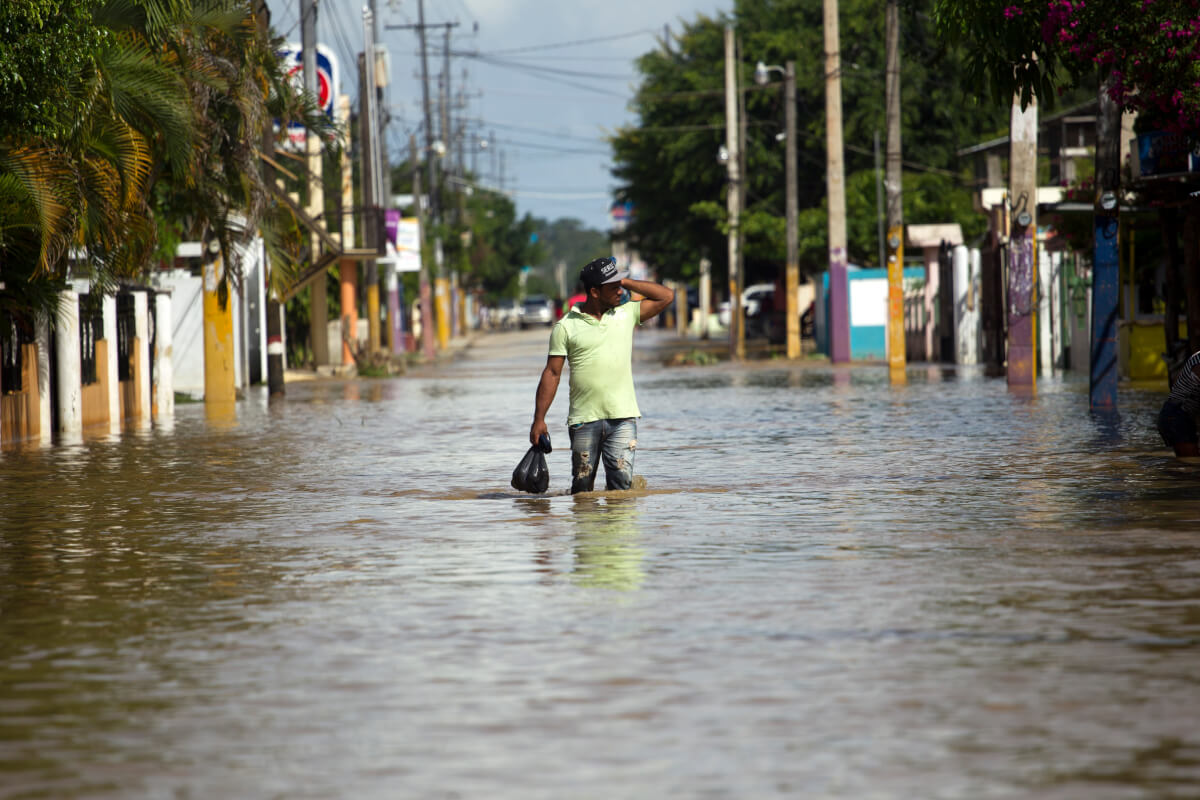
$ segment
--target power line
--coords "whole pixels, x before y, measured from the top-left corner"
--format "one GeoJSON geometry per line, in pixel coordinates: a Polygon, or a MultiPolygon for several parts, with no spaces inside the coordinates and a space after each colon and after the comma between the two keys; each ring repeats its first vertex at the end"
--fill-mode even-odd
{"type": "Polygon", "coordinates": [[[540,128],[498,122],[480,119],[472,120],[472,123],[487,127],[504,129],[562,139],[569,139],[577,141],[597,142],[604,141],[607,137],[601,135],[589,137],[550,132],[540,128]]]}
{"type": "Polygon", "coordinates": [[[649,29],[639,29],[628,33],[564,42],[528,46],[491,51],[492,55],[511,54],[569,47],[618,40],[646,34],[656,35],[656,31],[649,29]]]}
{"type": "Polygon", "coordinates": [[[510,139],[499,139],[497,143],[518,147],[568,154],[581,154],[610,155],[610,151],[606,150],[583,148],[561,148],[550,145],[532,142],[527,142],[510,139]]]}
{"type": "Polygon", "coordinates": [[[491,65],[523,70],[530,72],[542,72],[552,75],[601,80],[633,80],[636,76],[629,73],[598,73],[541,66],[483,55],[472,51],[451,51],[451,55],[467,58],[472,58],[491,65]]]}

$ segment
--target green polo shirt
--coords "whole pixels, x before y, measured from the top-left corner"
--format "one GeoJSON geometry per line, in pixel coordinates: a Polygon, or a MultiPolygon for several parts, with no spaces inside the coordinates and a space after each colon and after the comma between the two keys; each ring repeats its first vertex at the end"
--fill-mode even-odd
{"type": "Polygon", "coordinates": [[[633,331],[640,321],[640,303],[631,301],[608,311],[599,320],[573,306],[553,327],[550,338],[549,356],[566,356],[570,372],[568,425],[607,419],[641,417],[635,395],[631,368],[633,331]]]}

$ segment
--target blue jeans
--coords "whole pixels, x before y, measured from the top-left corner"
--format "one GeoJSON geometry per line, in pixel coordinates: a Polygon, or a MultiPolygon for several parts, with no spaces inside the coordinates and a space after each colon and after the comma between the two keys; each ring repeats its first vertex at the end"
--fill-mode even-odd
{"type": "Polygon", "coordinates": [[[1178,444],[1196,443],[1198,439],[1195,423],[1191,415],[1174,400],[1169,399],[1164,403],[1157,419],[1157,428],[1165,444],[1172,447],[1178,444]]]}
{"type": "Polygon", "coordinates": [[[628,490],[632,484],[636,439],[636,418],[605,419],[569,426],[572,454],[572,493],[592,491],[600,459],[603,456],[607,490],[628,490]]]}

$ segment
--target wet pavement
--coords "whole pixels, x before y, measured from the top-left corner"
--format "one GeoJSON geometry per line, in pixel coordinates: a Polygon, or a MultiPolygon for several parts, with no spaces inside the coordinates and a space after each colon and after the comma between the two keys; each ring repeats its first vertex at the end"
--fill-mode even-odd
{"type": "Polygon", "coordinates": [[[550,493],[537,497],[516,494],[507,480],[525,448],[546,331],[481,335],[451,363],[412,369],[405,378],[289,383],[286,402],[271,404],[254,388],[229,420],[208,419],[203,405],[178,405],[174,424],[68,446],[6,448],[0,465],[0,797],[747,798],[786,796],[854,798],[1152,798],[1196,796],[1200,763],[1200,467],[1171,459],[1152,429],[1161,393],[1126,389],[1117,420],[1087,414],[1086,378],[1042,378],[1035,396],[1021,395],[974,370],[912,364],[906,386],[891,386],[885,368],[776,361],[666,368],[661,333],[638,334],[639,473],[647,483],[640,491],[569,496],[565,379],[551,414],[550,493]]]}

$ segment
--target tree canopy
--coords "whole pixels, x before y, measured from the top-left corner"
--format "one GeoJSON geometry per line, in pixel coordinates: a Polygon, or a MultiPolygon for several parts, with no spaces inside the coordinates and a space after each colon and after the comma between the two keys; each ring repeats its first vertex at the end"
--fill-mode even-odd
{"type": "Polygon", "coordinates": [[[1157,125],[1195,137],[1200,128],[1200,0],[1126,0],[1117,4],[1084,0],[935,0],[933,12],[941,36],[967,45],[967,73],[974,86],[989,87],[996,102],[1006,102],[1018,92],[1026,105],[1034,94],[1049,99],[1068,88],[1092,83],[1099,75],[1112,97],[1123,109],[1149,115],[1157,125]]]}
{"type": "Polygon", "coordinates": [[[85,269],[98,288],[107,292],[117,280],[141,278],[149,268],[159,242],[168,230],[216,237],[229,258],[235,241],[255,235],[277,212],[262,174],[258,148],[273,119],[301,118],[316,130],[329,130],[311,98],[288,86],[276,47],[248,0],[93,0],[76,3],[17,0],[0,8],[0,27],[27,37],[0,43],[0,84],[15,90],[2,115],[5,125],[0,134],[0,257],[6,278],[0,306],[20,316],[53,303],[54,291],[74,270],[85,269]]]}
{"type": "MultiPolygon", "coordinates": [[[[801,225],[801,269],[812,274],[826,268],[825,226],[825,89],[821,0],[736,0],[731,16],[699,17],[684,24],[681,32],[638,59],[642,79],[632,103],[639,120],[612,135],[619,200],[633,202],[634,217],[625,237],[663,277],[691,278],[702,255],[725,267],[725,168],[716,158],[725,137],[723,29],[732,24],[740,42],[739,65],[747,115],[744,233],[747,281],[776,277],[785,255],[785,192],[782,90],[779,78],[761,88],[751,78],[757,61],[779,66],[792,59],[796,64],[798,193],[801,225]]],[[[963,54],[936,41],[929,16],[930,0],[905,4],[902,14],[902,105],[906,222],[960,222],[970,234],[983,225],[971,209],[969,178],[959,172],[956,151],[1004,130],[1008,110],[979,102],[963,88],[963,54]]],[[[879,0],[842,0],[840,6],[843,113],[850,261],[864,265],[877,261],[875,188],[873,142],[876,131],[884,137],[884,3],[879,0]]]]}

